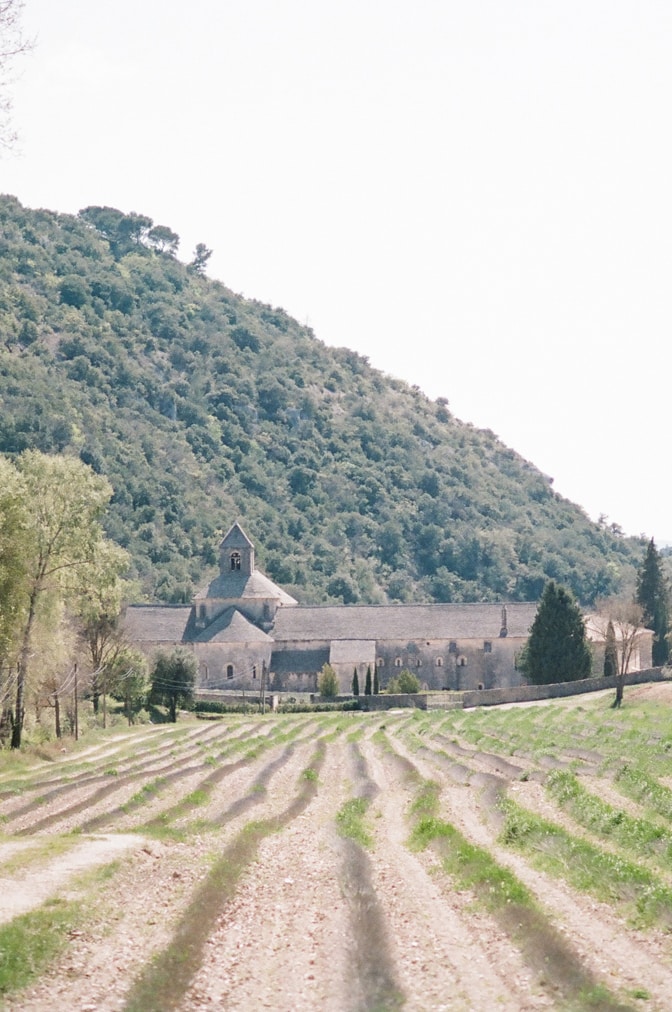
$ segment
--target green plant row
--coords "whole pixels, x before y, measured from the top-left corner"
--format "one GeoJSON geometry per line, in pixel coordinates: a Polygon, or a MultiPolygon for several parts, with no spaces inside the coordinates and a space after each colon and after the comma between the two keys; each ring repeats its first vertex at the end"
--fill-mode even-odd
{"type": "Polygon", "coordinates": [[[672,790],[662,784],[652,776],[643,770],[628,763],[622,766],[617,772],[616,779],[617,786],[625,794],[668,820],[672,821],[672,790]]]}
{"type": "Polygon", "coordinates": [[[629,816],[624,811],[609,804],[587,791],[573,774],[563,771],[553,771],[546,781],[546,789],[553,800],[581,825],[600,837],[617,842],[620,846],[640,854],[647,854],[665,862],[666,869],[672,857],[672,835],[662,827],[653,824],[646,819],[629,816]]]}
{"type": "Polygon", "coordinates": [[[528,889],[512,872],[498,863],[487,850],[468,841],[457,828],[439,817],[440,784],[423,779],[416,770],[411,769],[406,779],[414,788],[414,798],[410,808],[411,830],[408,846],[417,851],[432,846],[440,857],[442,871],[449,876],[455,887],[471,892],[479,903],[495,918],[521,953],[526,963],[539,974],[542,980],[552,980],[553,986],[563,997],[563,1007],[580,1011],[623,1012],[629,1008],[623,1005],[582,966],[566,941],[548,921],[528,889]]]}
{"type": "Polygon", "coordinates": [[[672,889],[663,883],[650,871],[618,855],[607,852],[590,842],[574,837],[560,826],[533,813],[508,798],[501,802],[505,820],[501,835],[502,843],[525,854],[535,867],[564,879],[574,888],[592,895],[602,901],[620,906],[640,927],[659,926],[666,930],[672,929],[672,889]]]}

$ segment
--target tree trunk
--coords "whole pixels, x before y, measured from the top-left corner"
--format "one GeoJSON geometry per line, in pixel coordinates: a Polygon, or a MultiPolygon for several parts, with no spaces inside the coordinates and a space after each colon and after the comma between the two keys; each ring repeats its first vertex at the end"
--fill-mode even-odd
{"type": "Polygon", "coordinates": [[[57,693],[54,693],[55,722],[55,730],[56,736],[59,740],[62,736],[60,718],[60,703],[59,698],[57,693]]]}
{"type": "Polygon", "coordinates": [[[30,642],[35,615],[35,611],[38,593],[38,587],[37,582],[31,594],[29,609],[17,671],[17,684],[15,712],[12,727],[11,749],[20,748],[21,744],[21,737],[25,708],[24,704],[25,692],[25,683],[28,667],[30,648],[30,642]]]}
{"type": "Polygon", "coordinates": [[[623,675],[619,674],[617,677],[616,690],[616,695],[614,701],[612,705],[613,708],[620,708],[623,699],[624,679],[623,675]]]}

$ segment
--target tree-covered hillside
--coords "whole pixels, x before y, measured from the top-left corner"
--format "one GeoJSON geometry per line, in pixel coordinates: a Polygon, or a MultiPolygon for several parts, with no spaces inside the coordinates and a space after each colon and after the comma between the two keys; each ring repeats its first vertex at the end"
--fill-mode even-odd
{"type": "Polygon", "coordinates": [[[143,216],[90,207],[76,217],[23,208],[14,197],[0,197],[0,451],[12,455],[28,447],[76,455],[109,478],[115,490],[107,525],[109,535],[129,550],[148,599],[183,601],[213,573],[218,533],[238,518],[256,543],[260,567],[304,602],[458,601],[538,598],[547,577],[569,586],[583,603],[616,591],[642,557],[643,545],[589,521],[582,510],[555,494],[547,478],[491,434],[454,419],[444,401],[432,402],[417,389],[383,375],[352,350],[328,348],[280,309],[243,298],[204,276],[205,246],[188,266],[176,260],[177,235],[143,216]]]}

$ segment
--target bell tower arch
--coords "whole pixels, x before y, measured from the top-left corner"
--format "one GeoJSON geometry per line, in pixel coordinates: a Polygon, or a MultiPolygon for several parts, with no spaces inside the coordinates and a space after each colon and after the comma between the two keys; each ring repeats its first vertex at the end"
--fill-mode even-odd
{"type": "Polygon", "coordinates": [[[251,576],[255,570],[255,551],[252,543],[238,523],[235,523],[227,533],[220,544],[220,572],[222,576],[240,576],[244,578],[251,576]]]}

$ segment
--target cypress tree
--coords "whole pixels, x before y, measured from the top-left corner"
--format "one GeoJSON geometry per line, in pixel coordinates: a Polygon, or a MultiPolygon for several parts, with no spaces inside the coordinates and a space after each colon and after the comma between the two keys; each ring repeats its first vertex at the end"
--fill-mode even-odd
{"type": "Polygon", "coordinates": [[[642,567],[637,577],[637,588],[636,599],[643,612],[643,621],[646,628],[653,630],[652,661],[654,666],[663,666],[669,659],[669,646],[667,638],[669,627],[669,589],[662,568],[660,557],[652,537],[649,543],[642,567]]]}
{"type": "Polygon", "coordinates": [[[618,674],[618,655],[615,632],[613,623],[610,618],[607,627],[605,639],[604,676],[609,677],[614,676],[618,674]]]}
{"type": "Polygon", "coordinates": [[[373,694],[379,694],[379,679],[377,665],[374,669],[373,680],[373,694]]]}
{"type": "Polygon", "coordinates": [[[367,669],[365,685],[365,695],[372,695],[372,680],[371,669],[368,665],[367,669]]]}
{"type": "Polygon", "coordinates": [[[353,696],[358,697],[359,695],[359,684],[357,668],[355,666],[354,670],[352,682],[352,692],[353,696]]]}
{"type": "Polygon", "coordinates": [[[519,662],[520,668],[534,684],[545,684],[589,678],[592,666],[592,655],[587,640],[584,620],[581,612],[570,592],[551,581],[545,587],[531,630],[530,635],[519,662]]]}

